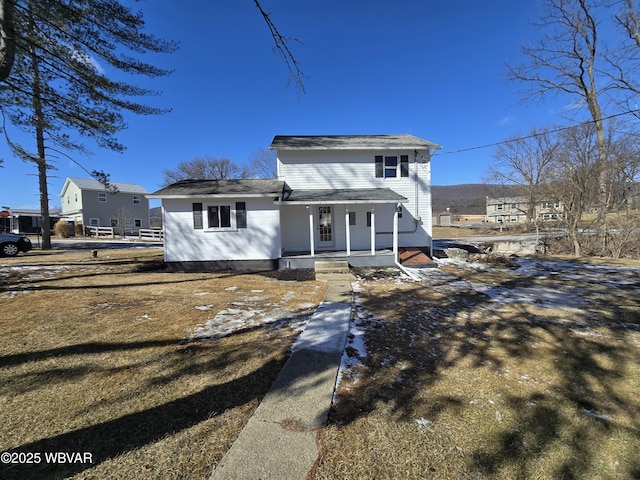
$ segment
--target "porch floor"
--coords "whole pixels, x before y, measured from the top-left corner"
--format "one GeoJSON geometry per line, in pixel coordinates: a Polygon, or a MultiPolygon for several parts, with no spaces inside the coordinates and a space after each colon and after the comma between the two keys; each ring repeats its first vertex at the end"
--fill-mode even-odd
{"type": "Polygon", "coordinates": [[[395,257],[392,249],[375,250],[375,255],[371,255],[371,250],[360,250],[356,251],[352,250],[348,256],[346,251],[316,251],[312,257],[310,251],[290,252],[285,251],[279,260],[279,269],[285,269],[306,268],[313,269],[316,260],[327,261],[336,261],[338,260],[347,261],[351,267],[370,267],[395,266],[395,257]]]}

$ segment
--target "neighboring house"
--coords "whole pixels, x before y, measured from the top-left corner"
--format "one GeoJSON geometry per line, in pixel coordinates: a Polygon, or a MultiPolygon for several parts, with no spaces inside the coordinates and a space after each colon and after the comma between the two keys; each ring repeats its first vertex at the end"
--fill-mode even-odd
{"type": "MultiPolygon", "coordinates": [[[[2,210],[0,213],[0,232],[7,232],[19,234],[40,234],[42,231],[42,216],[40,211],[32,210],[2,210]]],[[[52,212],[49,217],[50,229],[53,230],[53,227],[60,217],[57,212],[52,212]]]]}
{"type": "Polygon", "coordinates": [[[147,197],[162,200],[165,253],[165,261],[186,267],[207,268],[311,268],[318,257],[347,259],[351,265],[395,265],[399,247],[421,247],[430,252],[432,239],[430,179],[430,162],[433,151],[441,146],[413,136],[404,135],[275,136],[270,148],[277,152],[277,180],[185,180],[168,186],[147,197]]]}
{"type": "Polygon", "coordinates": [[[100,181],[75,178],[67,178],[60,194],[61,200],[61,216],[72,219],[76,225],[107,227],[116,227],[116,232],[124,226],[126,232],[137,232],[141,228],[145,229],[149,228],[149,202],[146,196],[149,192],[139,185],[119,182],[109,182],[113,189],[107,189],[100,181]]]}
{"type": "MultiPolygon", "coordinates": [[[[490,223],[522,223],[530,221],[527,214],[529,210],[529,201],[526,197],[519,196],[515,197],[508,197],[494,198],[486,197],[486,221],[490,223]]],[[[562,203],[558,201],[543,201],[536,205],[534,211],[535,217],[542,221],[558,219],[562,214],[564,210],[562,203]]]]}

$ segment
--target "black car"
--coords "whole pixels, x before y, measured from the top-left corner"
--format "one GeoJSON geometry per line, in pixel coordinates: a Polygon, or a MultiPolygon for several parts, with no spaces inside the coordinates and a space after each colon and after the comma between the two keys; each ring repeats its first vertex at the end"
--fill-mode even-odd
{"type": "Polygon", "coordinates": [[[29,252],[32,248],[32,244],[29,238],[25,236],[11,233],[0,233],[0,256],[14,256],[21,252],[29,252]]]}

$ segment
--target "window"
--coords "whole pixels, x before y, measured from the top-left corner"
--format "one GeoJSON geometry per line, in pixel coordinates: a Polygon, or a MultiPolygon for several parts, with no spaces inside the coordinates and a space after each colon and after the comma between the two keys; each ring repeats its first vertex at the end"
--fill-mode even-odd
{"type": "Polygon", "coordinates": [[[384,174],[385,178],[393,178],[397,176],[397,167],[398,161],[396,156],[384,156],[384,174]]]}
{"type": "Polygon", "coordinates": [[[231,207],[228,205],[212,205],[214,206],[209,206],[207,210],[208,214],[208,228],[231,228],[231,207]]]}
{"type": "Polygon", "coordinates": [[[372,219],[372,212],[368,211],[367,214],[367,223],[366,221],[367,227],[371,227],[372,219]]]}
{"type": "Polygon", "coordinates": [[[193,228],[196,229],[203,229],[202,203],[193,203],[192,205],[193,217],[193,228]]]}
{"type": "Polygon", "coordinates": [[[141,202],[141,197],[138,195],[133,195],[133,204],[140,204],[141,202]]]}
{"type": "Polygon", "coordinates": [[[92,226],[99,226],[100,223],[99,218],[90,218],[89,221],[89,225],[92,226]]]}
{"type": "Polygon", "coordinates": [[[495,210],[497,211],[501,211],[504,210],[504,204],[496,204],[495,206],[495,210]]]}
{"type": "MultiPolygon", "coordinates": [[[[385,156],[379,155],[375,157],[375,178],[396,178],[398,175],[398,156],[385,156]]],[[[409,177],[409,159],[408,155],[401,155],[399,167],[401,177],[409,177]]]]}
{"type": "Polygon", "coordinates": [[[106,203],[107,201],[107,193],[101,192],[99,193],[98,194],[98,202],[102,203],[106,203]]]}
{"type": "Polygon", "coordinates": [[[142,222],[141,219],[134,219],[134,226],[138,228],[140,228],[142,226],[142,222]]]}
{"type": "Polygon", "coordinates": [[[352,226],[356,225],[356,212],[349,211],[349,225],[352,226]]]}
{"type": "Polygon", "coordinates": [[[74,193],[74,199],[77,204],[78,200],[78,193],[76,193],[78,192],[74,193]]]}
{"type": "Polygon", "coordinates": [[[110,221],[110,226],[112,227],[116,227],[118,226],[118,222],[117,218],[111,218],[110,221]]]}
{"type": "Polygon", "coordinates": [[[246,206],[246,202],[236,202],[236,228],[240,229],[241,228],[247,228],[246,206]]]}

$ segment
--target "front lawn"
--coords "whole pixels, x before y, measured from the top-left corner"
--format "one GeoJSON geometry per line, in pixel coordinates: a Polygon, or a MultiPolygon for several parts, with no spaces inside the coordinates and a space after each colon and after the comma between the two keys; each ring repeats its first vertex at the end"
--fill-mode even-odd
{"type": "Polygon", "coordinates": [[[362,273],[356,285],[357,315],[343,362],[343,371],[329,427],[320,434],[321,456],[312,478],[319,479],[449,479],[542,479],[621,479],[640,478],[640,270],[637,266],[625,267],[543,259],[517,259],[508,265],[453,263],[422,273],[422,281],[416,283],[392,272],[362,273]]]}
{"type": "Polygon", "coordinates": [[[0,330],[3,336],[0,351],[0,452],[9,452],[16,463],[0,463],[0,479],[51,478],[139,479],[144,478],[206,478],[229,448],[277,376],[304,321],[322,299],[327,285],[313,281],[284,281],[264,275],[170,273],[162,270],[161,250],[125,250],[101,251],[95,260],[89,252],[36,251],[24,256],[0,259],[0,330]],[[59,465],[44,456],[55,452],[82,453],[90,461],[59,465]]]}

